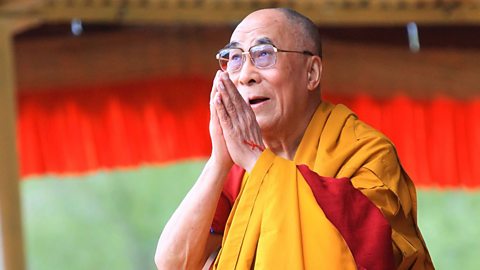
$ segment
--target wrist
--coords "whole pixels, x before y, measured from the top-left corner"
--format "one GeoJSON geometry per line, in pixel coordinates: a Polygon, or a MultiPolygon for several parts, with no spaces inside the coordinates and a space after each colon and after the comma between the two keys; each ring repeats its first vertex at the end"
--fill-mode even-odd
{"type": "Polygon", "coordinates": [[[217,174],[226,176],[230,170],[234,163],[230,160],[228,160],[211,156],[207,161],[206,166],[204,166],[216,172],[217,174]]]}

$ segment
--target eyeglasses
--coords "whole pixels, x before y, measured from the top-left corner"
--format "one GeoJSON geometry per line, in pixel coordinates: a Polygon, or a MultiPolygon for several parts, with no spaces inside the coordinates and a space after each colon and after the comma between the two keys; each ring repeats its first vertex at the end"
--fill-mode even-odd
{"type": "Polygon", "coordinates": [[[246,58],[247,53],[249,55],[252,62],[257,68],[263,69],[272,67],[276,62],[277,56],[277,52],[297,53],[305,55],[313,56],[314,54],[309,51],[300,51],[284,50],[276,48],[273,44],[261,44],[253,46],[246,52],[239,48],[228,48],[222,49],[217,53],[216,58],[219,62],[220,67],[223,71],[234,72],[240,70],[244,63],[246,58]]]}

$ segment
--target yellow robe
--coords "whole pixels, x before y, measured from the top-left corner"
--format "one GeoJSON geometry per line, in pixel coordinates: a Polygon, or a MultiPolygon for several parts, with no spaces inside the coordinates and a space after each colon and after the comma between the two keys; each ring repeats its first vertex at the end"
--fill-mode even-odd
{"type": "Polygon", "coordinates": [[[396,267],[400,269],[433,269],[432,263],[416,222],[416,198],[414,185],[400,165],[393,145],[385,136],[359,120],[349,109],[342,105],[334,105],[324,102],[317,109],[302,139],[293,161],[286,160],[277,156],[267,149],[262,154],[250,174],[245,174],[240,192],[231,211],[225,229],[222,247],[214,264],[214,269],[356,269],[357,265],[349,248],[342,235],[330,221],[316,201],[311,189],[297,169],[297,164],[304,164],[321,176],[339,178],[349,178],[352,184],[372,201],[381,211],[391,227],[392,248],[396,267]]]}

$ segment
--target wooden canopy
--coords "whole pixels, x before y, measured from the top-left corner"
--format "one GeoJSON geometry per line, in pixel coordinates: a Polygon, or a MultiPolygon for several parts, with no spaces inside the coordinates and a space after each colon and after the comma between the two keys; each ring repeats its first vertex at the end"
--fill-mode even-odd
{"type": "Polygon", "coordinates": [[[38,20],[44,22],[63,22],[76,18],[91,22],[138,24],[165,23],[218,24],[228,24],[237,22],[248,13],[256,9],[268,7],[291,7],[306,15],[320,25],[393,25],[404,24],[411,21],[424,24],[480,24],[480,0],[343,0],[339,1],[329,0],[231,0],[227,1],[219,0],[23,0],[19,1],[5,0],[0,2],[0,18],[38,20]]]}

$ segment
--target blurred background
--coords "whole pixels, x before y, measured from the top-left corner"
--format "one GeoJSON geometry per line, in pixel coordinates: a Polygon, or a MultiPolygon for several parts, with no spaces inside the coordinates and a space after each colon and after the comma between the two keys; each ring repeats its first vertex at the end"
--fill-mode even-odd
{"type": "Polygon", "coordinates": [[[385,133],[395,144],[403,165],[418,188],[418,222],[437,269],[478,269],[480,249],[480,162],[480,0],[319,0],[315,1],[269,0],[32,0],[0,1],[0,261],[0,269],[14,270],[89,269],[154,269],[153,257],[157,240],[165,223],[198,176],[210,152],[208,103],[212,79],[218,67],[215,57],[217,50],[226,44],[235,25],[251,11],[265,7],[291,7],[308,16],[317,24],[323,37],[324,55],[323,97],[328,100],[348,105],[365,121],[385,133]]]}

